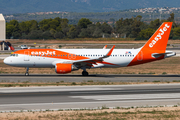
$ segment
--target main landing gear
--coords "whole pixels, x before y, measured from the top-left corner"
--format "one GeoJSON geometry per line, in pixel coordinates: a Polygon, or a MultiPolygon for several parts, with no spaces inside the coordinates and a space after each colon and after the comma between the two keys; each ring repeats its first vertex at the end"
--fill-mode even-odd
{"type": "Polygon", "coordinates": [[[29,71],[29,67],[27,67],[26,70],[25,76],[29,76],[29,72],[27,71],[29,71]]]}
{"type": "Polygon", "coordinates": [[[84,76],[88,76],[89,75],[87,71],[83,71],[82,74],[84,76]]]}
{"type": "Polygon", "coordinates": [[[82,76],[88,76],[89,75],[87,71],[86,72],[86,67],[80,68],[84,71],[82,71],[82,76]]]}

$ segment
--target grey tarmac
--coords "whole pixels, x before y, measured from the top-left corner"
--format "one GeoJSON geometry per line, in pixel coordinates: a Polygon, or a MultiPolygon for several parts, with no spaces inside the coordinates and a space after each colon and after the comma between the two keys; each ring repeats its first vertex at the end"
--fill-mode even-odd
{"type": "Polygon", "coordinates": [[[86,77],[81,75],[82,74],[66,74],[62,75],[54,74],[31,74],[28,76],[23,75],[25,74],[0,74],[0,82],[62,82],[60,81],[67,82],[86,82],[90,81],[97,82],[154,82],[158,81],[163,82],[169,82],[180,81],[180,75],[152,75],[130,74],[121,74],[123,75],[111,74],[107,75],[101,74],[93,74],[86,77]]]}
{"type": "Polygon", "coordinates": [[[96,108],[104,106],[112,108],[121,107],[130,107],[135,106],[133,107],[162,106],[168,106],[179,105],[180,101],[180,84],[149,84],[145,85],[107,85],[97,86],[99,85],[93,86],[61,86],[39,87],[30,87],[0,88],[0,112],[8,111],[37,110],[52,110],[67,109],[71,109],[96,108]]]}

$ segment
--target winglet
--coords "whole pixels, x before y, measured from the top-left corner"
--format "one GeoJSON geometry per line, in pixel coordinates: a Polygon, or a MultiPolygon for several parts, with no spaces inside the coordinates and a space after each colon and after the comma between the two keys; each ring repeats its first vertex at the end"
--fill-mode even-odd
{"type": "Polygon", "coordinates": [[[107,48],[107,45],[106,45],[102,48],[105,49],[107,48]]]}
{"type": "Polygon", "coordinates": [[[111,55],[115,47],[115,45],[113,45],[113,46],[110,50],[106,55],[108,57],[111,55]]]}

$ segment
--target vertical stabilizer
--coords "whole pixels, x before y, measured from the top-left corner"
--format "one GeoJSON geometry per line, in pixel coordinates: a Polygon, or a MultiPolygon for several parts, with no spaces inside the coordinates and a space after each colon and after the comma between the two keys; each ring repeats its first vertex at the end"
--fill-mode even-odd
{"type": "Polygon", "coordinates": [[[128,66],[136,65],[145,63],[157,60],[164,59],[167,45],[171,29],[172,25],[172,22],[164,22],[159,28],[152,36],[147,42],[140,50],[139,52],[135,57],[130,63],[128,66]],[[157,55],[158,53],[158,57],[153,56],[156,54],[157,55]]]}
{"type": "Polygon", "coordinates": [[[148,41],[143,47],[143,49],[154,51],[161,51],[165,52],[169,37],[172,25],[172,22],[164,22],[159,28],[152,36],[148,41]]]}

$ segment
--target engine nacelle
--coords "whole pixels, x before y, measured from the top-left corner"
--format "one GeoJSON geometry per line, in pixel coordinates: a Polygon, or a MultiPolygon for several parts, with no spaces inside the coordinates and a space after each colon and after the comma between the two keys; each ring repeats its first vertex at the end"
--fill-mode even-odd
{"type": "Polygon", "coordinates": [[[55,67],[55,72],[59,74],[64,74],[69,73],[74,70],[75,70],[75,69],[74,65],[70,64],[66,63],[68,64],[62,63],[57,63],[55,67]]]}

